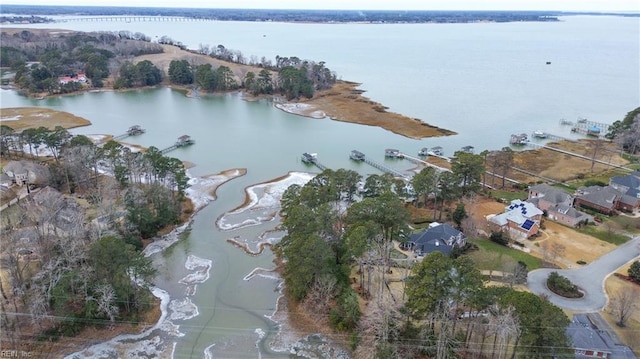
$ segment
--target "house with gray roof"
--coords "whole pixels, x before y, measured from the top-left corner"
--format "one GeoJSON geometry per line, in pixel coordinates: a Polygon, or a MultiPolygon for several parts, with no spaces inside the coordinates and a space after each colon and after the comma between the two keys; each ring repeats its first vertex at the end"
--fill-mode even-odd
{"type": "Polygon", "coordinates": [[[640,212],[640,171],[635,171],[627,176],[615,176],[610,179],[609,186],[619,191],[622,195],[618,205],[618,209],[629,212],[634,213],[640,212]]]}
{"type": "Polygon", "coordinates": [[[588,187],[579,187],[576,193],[575,205],[582,207],[589,208],[608,215],[612,214],[618,208],[620,200],[623,195],[624,194],[610,186],[603,187],[599,186],[590,186],[588,187]]]}
{"type": "Polygon", "coordinates": [[[32,161],[23,161],[11,161],[2,168],[3,173],[7,175],[16,185],[21,186],[25,184],[43,184],[48,181],[50,173],[48,168],[40,165],[32,161]]]}
{"type": "Polygon", "coordinates": [[[528,201],[535,204],[540,209],[547,212],[552,207],[559,205],[573,206],[574,197],[570,194],[562,190],[547,184],[538,184],[529,188],[528,201]]]}
{"type": "Polygon", "coordinates": [[[574,196],[560,189],[551,186],[547,184],[539,184],[529,188],[529,193],[528,202],[532,203],[541,210],[546,211],[548,218],[552,220],[568,226],[575,227],[582,223],[593,221],[593,217],[587,214],[573,208],[574,200],[574,196]]]}
{"type": "Polygon", "coordinates": [[[409,245],[417,255],[425,255],[437,251],[449,256],[457,246],[459,248],[466,244],[466,236],[461,232],[447,224],[442,224],[434,222],[424,231],[420,233],[411,234],[409,241],[409,245]]]}
{"type": "Polygon", "coordinates": [[[566,332],[572,341],[576,359],[598,358],[621,359],[638,359],[628,346],[616,342],[611,336],[608,331],[600,329],[592,322],[586,314],[574,314],[572,320],[567,328],[566,332]]]}
{"type": "Polygon", "coordinates": [[[526,239],[538,233],[543,212],[532,203],[519,200],[513,200],[509,206],[505,207],[505,212],[488,217],[489,222],[498,228],[498,230],[508,233],[510,237],[516,240],[526,239]]]}

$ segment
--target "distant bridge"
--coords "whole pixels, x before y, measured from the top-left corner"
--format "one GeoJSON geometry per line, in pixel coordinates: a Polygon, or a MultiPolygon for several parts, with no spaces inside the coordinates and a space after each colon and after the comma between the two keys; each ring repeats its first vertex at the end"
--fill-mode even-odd
{"type": "Polygon", "coordinates": [[[88,17],[66,18],[59,19],[55,22],[176,22],[199,21],[216,21],[211,18],[180,17],[172,16],[135,16],[131,15],[129,16],[98,16],[88,17]]]}

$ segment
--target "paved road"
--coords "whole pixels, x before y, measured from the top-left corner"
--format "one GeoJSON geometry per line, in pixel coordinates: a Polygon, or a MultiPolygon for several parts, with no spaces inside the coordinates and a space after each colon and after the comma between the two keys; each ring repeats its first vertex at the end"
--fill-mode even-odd
{"type": "Polygon", "coordinates": [[[640,236],[637,236],[625,244],[606,254],[590,264],[577,269],[566,269],[562,270],[554,269],[539,269],[530,272],[528,276],[527,285],[532,292],[536,294],[546,294],[552,303],[562,308],[584,312],[590,312],[599,311],[603,309],[607,302],[607,297],[604,288],[604,281],[607,276],[628,262],[632,260],[640,257],[640,236]],[[546,286],[546,281],[548,276],[552,271],[556,271],[561,275],[566,277],[583,290],[585,294],[583,298],[575,299],[570,299],[559,296],[550,291],[546,286]]]}

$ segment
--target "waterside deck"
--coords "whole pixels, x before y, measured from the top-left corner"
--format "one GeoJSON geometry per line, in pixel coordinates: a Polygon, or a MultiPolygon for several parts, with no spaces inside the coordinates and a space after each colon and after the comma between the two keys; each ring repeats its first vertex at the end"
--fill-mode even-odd
{"type": "Polygon", "coordinates": [[[310,153],[304,152],[306,153],[303,153],[301,158],[302,162],[307,164],[314,165],[320,169],[322,171],[326,170],[328,167],[325,166],[318,161],[316,153],[310,153]]]}
{"type": "Polygon", "coordinates": [[[408,176],[396,170],[387,167],[381,164],[367,158],[365,154],[357,150],[353,150],[350,155],[350,158],[355,161],[365,162],[373,167],[378,169],[383,172],[388,173],[396,177],[399,177],[407,180],[408,176]]]}
{"type": "Polygon", "coordinates": [[[138,125],[133,125],[135,126],[132,126],[123,134],[118,135],[113,137],[113,140],[121,140],[130,136],[135,136],[143,134],[147,131],[138,125]]]}
{"type": "Polygon", "coordinates": [[[193,140],[190,136],[186,135],[184,135],[179,137],[175,144],[171,146],[161,150],[159,151],[163,154],[169,152],[178,148],[183,147],[189,146],[195,144],[195,140],[193,140]]]}

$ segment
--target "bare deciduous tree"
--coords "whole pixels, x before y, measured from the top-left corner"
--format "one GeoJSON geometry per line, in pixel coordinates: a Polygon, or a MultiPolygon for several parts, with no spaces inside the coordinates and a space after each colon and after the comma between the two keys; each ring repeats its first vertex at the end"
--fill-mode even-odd
{"type": "Polygon", "coordinates": [[[316,321],[326,323],[329,314],[331,301],[334,297],[337,281],[335,277],[327,275],[319,277],[315,280],[313,285],[304,301],[303,306],[309,309],[309,313],[316,317],[316,321]]]}
{"type": "Polygon", "coordinates": [[[368,305],[360,323],[359,322],[361,337],[362,339],[356,351],[356,357],[369,358],[374,358],[378,356],[377,352],[382,346],[388,354],[390,352],[397,353],[398,349],[392,344],[399,336],[399,331],[402,324],[403,316],[400,310],[400,304],[395,302],[388,295],[375,300],[368,305]]]}
{"type": "Polygon", "coordinates": [[[520,333],[519,324],[514,308],[510,306],[506,308],[502,308],[495,304],[490,307],[489,313],[491,313],[490,320],[490,324],[493,330],[494,338],[492,353],[492,358],[497,358],[499,359],[506,358],[508,350],[508,346],[510,338],[518,338],[520,333]]]}
{"type": "Polygon", "coordinates": [[[597,156],[601,149],[603,149],[604,145],[604,140],[599,138],[591,142],[592,148],[592,154],[590,172],[594,173],[594,168],[597,158],[597,156]]]}
{"type": "Polygon", "coordinates": [[[99,296],[95,299],[98,306],[98,311],[102,313],[109,318],[111,324],[115,323],[115,317],[118,312],[118,308],[116,304],[116,296],[115,291],[112,285],[107,283],[103,283],[96,288],[96,294],[99,296]]]}
{"type": "Polygon", "coordinates": [[[623,327],[625,326],[627,321],[637,308],[638,307],[637,300],[638,295],[640,294],[638,290],[631,287],[627,287],[618,291],[611,297],[610,308],[618,326],[623,327]]]}

